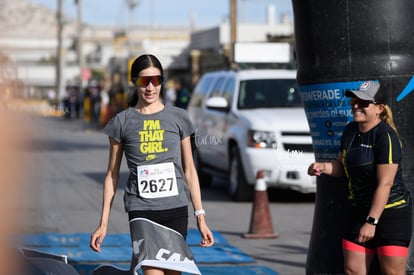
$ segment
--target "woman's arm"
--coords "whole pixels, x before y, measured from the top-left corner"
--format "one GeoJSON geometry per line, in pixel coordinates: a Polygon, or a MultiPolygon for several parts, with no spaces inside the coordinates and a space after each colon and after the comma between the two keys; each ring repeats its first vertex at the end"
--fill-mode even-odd
{"type": "MultiPolygon", "coordinates": [[[[187,184],[188,184],[191,197],[192,205],[195,211],[199,210],[203,210],[202,202],[201,197],[201,193],[198,176],[195,167],[193,160],[190,136],[188,136],[181,141],[182,155],[183,163],[183,167],[187,184]]],[[[197,221],[197,225],[202,237],[201,246],[206,247],[213,246],[214,242],[213,234],[207,226],[205,214],[201,214],[196,217],[197,221]]]]}
{"type": "Polygon", "coordinates": [[[381,216],[382,213],[389,198],[390,190],[393,185],[396,174],[398,168],[398,164],[382,164],[377,166],[377,171],[378,185],[374,194],[372,205],[370,210],[369,215],[377,219],[381,216]]]}
{"type": "MultiPolygon", "coordinates": [[[[393,185],[395,176],[398,168],[398,164],[382,164],[377,166],[377,173],[378,185],[375,191],[370,210],[368,215],[378,221],[387,203],[392,185],[393,185]]],[[[365,242],[373,238],[375,231],[375,225],[365,223],[361,228],[359,238],[358,236],[358,241],[365,242]]]]}
{"type": "Polygon", "coordinates": [[[122,157],[123,149],[122,145],[116,142],[113,138],[109,137],[110,147],[110,151],[108,165],[104,182],[103,193],[102,209],[101,214],[100,224],[96,231],[92,234],[90,242],[90,247],[95,251],[99,252],[101,244],[106,235],[110,212],[115,195],[119,179],[119,174],[122,157]]]}
{"type": "Polygon", "coordinates": [[[308,169],[308,175],[315,176],[319,176],[322,174],[324,174],[336,177],[340,177],[345,175],[344,168],[342,164],[342,159],[343,155],[340,151],[337,156],[337,159],[329,162],[315,162],[310,165],[308,169]]]}

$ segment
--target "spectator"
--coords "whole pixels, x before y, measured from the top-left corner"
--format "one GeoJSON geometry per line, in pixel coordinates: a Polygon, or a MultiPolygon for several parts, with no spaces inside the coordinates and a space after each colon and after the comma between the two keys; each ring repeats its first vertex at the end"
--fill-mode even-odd
{"type": "Polygon", "coordinates": [[[177,96],[176,105],[178,107],[183,109],[187,109],[188,104],[190,100],[190,94],[187,88],[183,85],[183,81],[181,80],[177,80],[175,83],[175,88],[177,96]]]}

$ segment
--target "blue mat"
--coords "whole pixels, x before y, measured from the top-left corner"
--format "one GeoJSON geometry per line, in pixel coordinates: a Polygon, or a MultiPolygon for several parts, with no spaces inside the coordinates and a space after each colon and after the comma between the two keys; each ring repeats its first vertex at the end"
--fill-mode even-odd
{"type": "MultiPolygon", "coordinates": [[[[199,246],[200,240],[201,242],[201,237],[199,231],[196,229],[189,229],[186,242],[191,246],[199,246]]],[[[215,240],[215,245],[222,244],[228,244],[228,242],[221,234],[216,231],[214,231],[212,232],[215,240]]]]}
{"type": "Polygon", "coordinates": [[[218,263],[253,263],[255,260],[237,248],[233,246],[227,245],[215,245],[209,248],[197,247],[190,247],[193,253],[197,264],[218,263]]]}
{"type": "Polygon", "coordinates": [[[52,254],[59,255],[67,255],[68,261],[70,263],[80,263],[84,262],[93,263],[108,263],[131,262],[132,250],[131,246],[109,247],[102,247],[102,251],[100,253],[92,251],[89,247],[84,246],[76,247],[62,247],[54,246],[52,247],[42,247],[41,251],[52,254]]]}
{"type": "MultiPolygon", "coordinates": [[[[47,253],[59,255],[68,255],[68,262],[75,263],[89,262],[96,263],[121,262],[130,262],[132,253],[131,242],[129,233],[113,234],[108,234],[103,243],[101,252],[97,253],[91,250],[89,246],[90,233],[76,233],[70,234],[48,233],[39,234],[24,236],[21,241],[23,246],[36,249],[47,253]]],[[[187,242],[189,244],[197,263],[251,263],[255,261],[252,258],[235,247],[228,244],[227,240],[219,233],[214,231],[215,245],[209,248],[203,248],[199,246],[201,238],[197,229],[190,229],[188,233],[187,242]]]]}
{"type": "MultiPolygon", "coordinates": [[[[108,234],[105,239],[100,253],[94,252],[89,248],[90,233],[76,233],[70,234],[47,233],[24,236],[19,240],[23,247],[31,248],[40,251],[56,255],[66,255],[69,263],[81,274],[85,275],[92,274],[93,270],[100,265],[112,265],[125,270],[129,269],[132,253],[131,242],[129,233],[113,234],[108,234]]],[[[252,274],[265,275],[279,275],[276,272],[266,267],[254,265],[254,259],[229,243],[220,233],[213,231],[215,242],[214,247],[204,248],[200,247],[199,243],[201,239],[199,232],[195,229],[190,229],[187,237],[187,241],[194,255],[196,263],[203,274],[232,275],[248,275],[252,274]]]]}
{"type": "Polygon", "coordinates": [[[265,266],[250,265],[238,266],[229,266],[224,265],[220,266],[199,266],[199,268],[200,272],[204,275],[253,275],[251,274],[258,275],[278,275],[278,273],[265,266]]]}
{"type": "MultiPolygon", "coordinates": [[[[280,274],[265,266],[249,265],[237,266],[229,265],[211,266],[207,266],[199,265],[198,267],[200,271],[203,275],[253,275],[251,274],[258,275],[278,275],[280,274]]],[[[74,267],[80,274],[92,274],[95,268],[96,268],[100,265],[92,264],[89,265],[85,264],[75,264],[74,267]]],[[[118,268],[125,270],[129,270],[130,266],[125,264],[118,264],[116,265],[112,265],[118,268]]],[[[187,273],[181,273],[184,275],[192,275],[187,273]]],[[[139,272],[140,275],[143,274],[141,270],[139,272]]]]}
{"type": "MultiPolygon", "coordinates": [[[[89,246],[89,244],[91,233],[74,233],[70,234],[52,233],[45,233],[41,234],[28,235],[23,236],[20,241],[24,244],[31,247],[57,247],[55,246],[64,247],[78,247],[89,246]]],[[[104,245],[109,247],[114,246],[131,246],[131,239],[129,234],[123,233],[117,234],[111,234],[107,235],[104,241],[104,245]]]]}
{"type": "MultiPolygon", "coordinates": [[[[92,251],[89,247],[85,246],[73,247],[75,246],[43,246],[39,251],[57,255],[67,255],[69,263],[77,263],[86,262],[99,263],[122,262],[130,262],[132,253],[132,249],[130,246],[108,247],[109,246],[102,247],[102,251],[99,253],[92,251]]],[[[235,247],[230,245],[216,245],[210,248],[206,248],[191,246],[191,249],[194,255],[197,264],[216,263],[253,263],[255,260],[235,247]]]]}
{"type": "MultiPolygon", "coordinates": [[[[38,234],[23,236],[21,242],[28,246],[34,247],[55,246],[88,246],[90,239],[90,233],[74,233],[70,234],[50,233],[44,233],[42,234],[38,234]]],[[[104,246],[131,246],[131,239],[129,233],[119,233],[117,234],[111,234],[107,235],[104,241],[104,246]]],[[[194,229],[189,229],[187,237],[187,242],[190,246],[195,245],[199,245],[201,238],[198,230],[194,229]]],[[[223,236],[217,232],[213,231],[213,235],[215,239],[215,244],[228,244],[227,240],[223,236]]]]}

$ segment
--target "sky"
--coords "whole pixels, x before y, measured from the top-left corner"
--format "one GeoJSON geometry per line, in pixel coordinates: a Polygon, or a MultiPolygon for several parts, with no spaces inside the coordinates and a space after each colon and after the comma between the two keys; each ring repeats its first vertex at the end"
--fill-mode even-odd
{"type": "MultiPolygon", "coordinates": [[[[79,0],[82,4],[82,14],[83,22],[93,25],[102,26],[124,26],[129,24],[136,25],[169,26],[186,26],[193,22],[193,26],[199,28],[216,26],[221,23],[229,21],[230,0],[79,0]],[[128,3],[133,2],[138,4],[130,11],[128,3]]],[[[280,22],[280,13],[288,13],[292,15],[292,6],[290,0],[238,0],[238,22],[251,23],[265,23],[267,16],[267,6],[274,5],[276,12],[276,22],[280,22]]],[[[76,18],[76,14],[77,8],[75,4],[75,0],[62,0],[64,5],[64,13],[72,18],[76,18]]],[[[30,2],[41,4],[56,10],[58,0],[26,0],[30,2]]]]}

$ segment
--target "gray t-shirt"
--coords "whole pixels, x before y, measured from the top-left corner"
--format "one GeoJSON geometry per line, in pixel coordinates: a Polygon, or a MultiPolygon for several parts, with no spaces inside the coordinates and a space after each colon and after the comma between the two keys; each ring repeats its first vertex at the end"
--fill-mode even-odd
{"type": "Polygon", "coordinates": [[[107,125],[104,127],[103,132],[123,145],[124,153],[129,170],[129,177],[125,187],[124,199],[125,209],[127,212],[135,210],[162,210],[180,207],[188,205],[189,201],[189,191],[185,179],[182,165],[181,150],[181,140],[189,136],[194,133],[194,128],[186,110],[172,106],[166,105],[162,111],[148,115],[139,113],[133,108],[129,108],[119,113],[109,121],[107,125]],[[165,170],[169,176],[173,169],[175,173],[176,183],[175,193],[171,193],[172,177],[165,176],[165,170]],[[170,169],[166,168],[148,168],[157,164],[167,164],[171,165],[170,169]],[[146,180],[146,176],[151,176],[155,177],[150,180],[146,180]],[[140,177],[137,176],[139,170],[140,177]]]}

